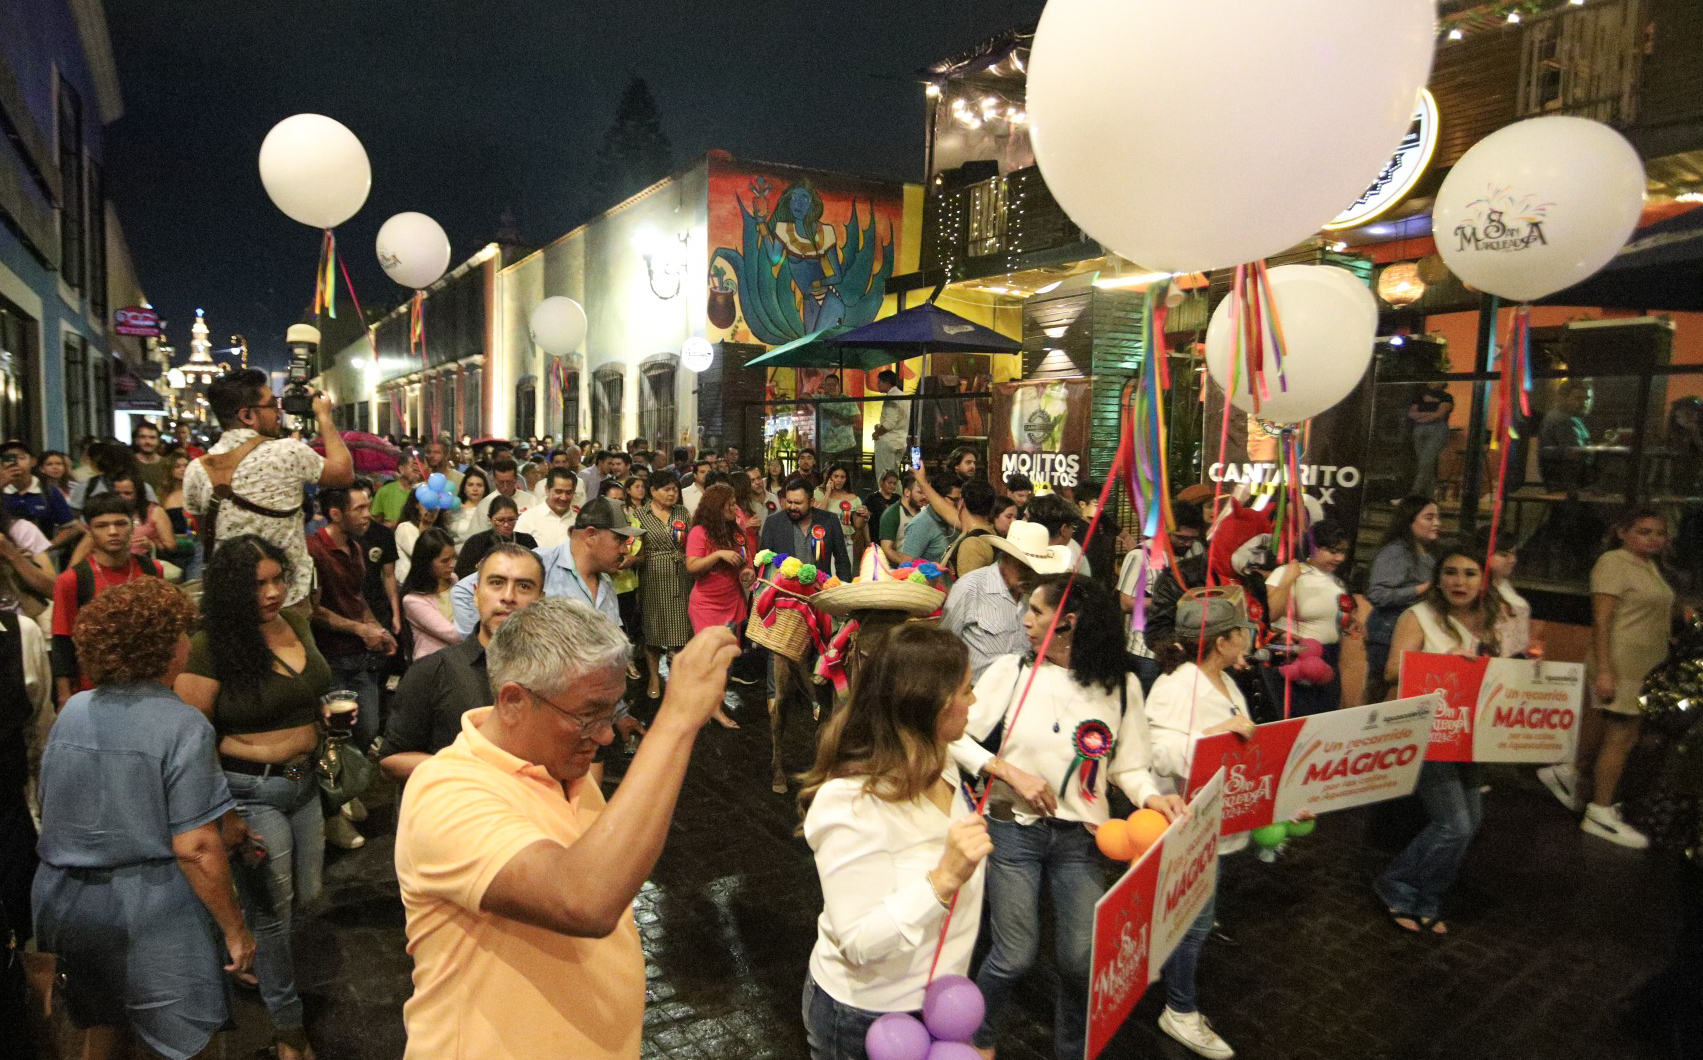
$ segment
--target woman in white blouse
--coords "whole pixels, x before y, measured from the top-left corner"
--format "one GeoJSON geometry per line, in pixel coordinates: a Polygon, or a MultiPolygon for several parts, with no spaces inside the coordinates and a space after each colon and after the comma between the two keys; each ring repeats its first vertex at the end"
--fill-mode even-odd
{"type": "Polygon", "coordinates": [[[812,1060],[864,1060],[866,1030],[882,1013],[920,1010],[940,930],[950,908],[953,914],[936,974],[966,974],[980,921],[984,876],[981,864],[992,849],[986,825],[948,752],[948,745],[962,734],[973,698],[966,647],[952,634],[920,626],[899,626],[869,656],[844,710],[835,713],[821,734],[815,766],[802,785],[803,833],[814,853],[824,901],[803,994],[803,1013],[812,1060]]]}
{"type": "Polygon", "coordinates": [[[1173,817],[1182,810],[1181,799],[1162,794],[1149,770],[1150,751],[1140,685],[1128,668],[1120,612],[1108,589],[1079,578],[1065,597],[1066,576],[1044,578],[1029,598],[1023,622],[1032,652],[998,657],[979,678],[966,736],[952,745],[953,756],[966,771],[986,773],[997,781],[987,804],[994,849],[989,874],[991,950],[975,977],[987,1003],[987,1017],[973,1044],[991,1051],[1012,1011],[1019,982],[1033,964],[1040,938],[1039,912],[1043,886],[1052,899],[1060,983],[1055,1003],[1055,1049],[1058,1060],[1079,1060],[1084,1053],[1088,981],[1095,903],[1105,892],[1109,862],[1096,849],[1093,832],[1108,819],[1108,780],[1136,803],[1173,817]],[[1003,742],[997,757],[975,742],[986,738],[1003,728],[1003,742]],[[1045,656],[1034,658],[1056,613],[1058,621],[1045,656]],[[1021,711],[1013,711],[1034,676],[1021,711]]]}
{"type": "MultiPolygon", "coordinates": [[[[1476,769],[1471,763],[1426,761],[1421,768],[1415,792],[1426,812],[1428,823],[1373,885],[1378,896],[1385,904],[1392,923],[1400,930],[1414,934],[1445,935],[1449,929],[1441,917],[1441,899],[1453,883],[1482,819],[1482,792],[1476,769]]],[[[1400,616],[1393,637],[1385,675],[1393,689],[1399,680],[1403,655],[1414,651],[1472,657],[1498,654],[1497,624],[1502,614],[1502,597],[1483,591],[1484,546],[1464,540],[1454,540],[1438,547],[1436,576],[1428,592],[1400,616]]]]}
{"type": "Polygon", "coordinates": [[[1274,640],[1292,640],[1298,648],[1303,640],[1314,639],[1322,646],[1323,659],[1331,668],[1332,678],[1321,685],[1307,685],[1286,681],[1274,666],[1266,670],[1267,689],[1281,707],[1288,698],[1288,716],[1304,716],[1338,709],[1341,705],[1340,651],[1345,619],[1352,620],[1351,600],[1336,573],[1346,558],[1351,543],[1346,528],[1330,519],[1313,524],[1309,534],[1313,547],[1306,560],[1296,560],[1278,567],[1266,578],[1267,604],[1274,640]]]}
{"type": "MultiPolygon", "coordinates": [[[[1146,714],[1151,733],[1154,770],[1180,789],[1187,785],[1194,743],[1202,737],[1233,731],[1245,739],[1253,735],[1255,724],[1249,716],[1245,697],[1226,671],[1241,666],[1252,643],[1252,627],[1240,606],[1226,597],[1187,596],[1177,604],[1175,641],[1165,645],[1163,662],[1168,671],[1155,682],[1146,701],[1146,714]]],[[[1162,974],[1167,995],[1166,1006],[1158,1022],[1161,1030],[1199,1055],[1220,1058],[1233,1057],[1233,1051],[1198,1009],[1196,975],[1200,954],[1215,919],[1215,897],[1209,900],[1165,965],[1162,974]]],[[[1233,853],[1248,846],[1246,832],[1220,838],[1219,855],[1233,853]]]]}

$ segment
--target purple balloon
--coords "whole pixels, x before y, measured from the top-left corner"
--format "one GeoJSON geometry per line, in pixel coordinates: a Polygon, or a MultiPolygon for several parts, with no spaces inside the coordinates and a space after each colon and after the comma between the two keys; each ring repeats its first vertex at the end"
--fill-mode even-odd
{"type": "Polygon", "coordinates": [[[938,977],[926,990],[923,1008],[923,1021],[933,1038],[948,1042],[967,1042],[982,1024],[986,1012],[984,999],[973,981],[959,974],[938,977]]]}
{"type": "Polygon", "coordinates": [[[981,1060],[980,1055],[969,1043],[957,1041],[935,1041],[931,1046],[924,1060],[981,1060]]]}
{"type": "Polygon", "coordinates": [[[926,1060],[930,1050],[930,1036],[923,1024],[907,1013],[893,1012],[879,1017],[867,1030],[865,1043],[868,1060],[926,1060]]]}

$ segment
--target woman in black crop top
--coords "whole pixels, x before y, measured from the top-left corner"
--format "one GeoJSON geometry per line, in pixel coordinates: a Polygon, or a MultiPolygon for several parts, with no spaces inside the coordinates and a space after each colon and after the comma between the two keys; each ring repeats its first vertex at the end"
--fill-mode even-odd
{"type": "Polygon", "coordinates": [[[235,874],[246,917],[258,943],[254,970],[271,1018],[279,1060],[300,1060],[314,1056],[304,1033],[302,1004],[295,987],[289,937],[293,904],[310,902],[320,894],[323,868],[324,826],[313,760],[321,717],[321,698],[331,687],[332,673],[315,645],[305,619],[281,609],[292,572],[284,551],[255,535],[242,535],[223,542],[206,566],[202,604],[202,629],[191,640],[191,656],[174,690],[211,719],[219,738],[218,751],[232,795],[250,830],[267,849],[259,867],[237,866],[235,874]]]}

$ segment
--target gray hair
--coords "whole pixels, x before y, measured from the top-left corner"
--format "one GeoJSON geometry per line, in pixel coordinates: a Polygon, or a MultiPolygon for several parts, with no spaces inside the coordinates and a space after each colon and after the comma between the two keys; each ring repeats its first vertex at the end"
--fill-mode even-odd
{"type": "Polygon", "coordinates": [[[562,694],[584,675],[612,670],[625,670],[630,657],[630,645],[620,625],[585,603],[561,598],[547,598],[535,602],[508,617],[487,647],[487,663],[492,692],[497,692],[506,683],[516,683],[547,699],[562,694]]]}

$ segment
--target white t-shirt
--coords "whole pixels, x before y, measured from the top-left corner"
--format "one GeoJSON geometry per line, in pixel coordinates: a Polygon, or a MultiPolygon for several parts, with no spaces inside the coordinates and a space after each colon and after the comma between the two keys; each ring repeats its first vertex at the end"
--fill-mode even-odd
{"type": "MultiPolygon", "coordinates": [[[[1288,614],[1292,608],[1296,619],[1294,633],[1296,640],[1315,639],[1322,645],[1338,643],[1340,636],[1340,599],[1345,590],[1333,575],[1326,574],[1307,564],[1302,564],[1291,593],[1291,605],[1272,612],[1271,625],[1275,631],[1288,630],[1288,614]]],[[[1278,586],[1286,580],[1285,567],[1279,567],[1266,578],[1267,587],[1278,586]]]]}
{"type": "Polygon", "coordinates": [[[515,529],[516,534],[528,534],[536,540],[538,550],[552,548],[566,542],[579,510],[577,505],[570,507],[567,513],[559,516],[546,504],[538,504],[524,512],[517,521],[515,529]]]}
{"type": "MultiPolygon", "coordinates": [[[[864,778],[831,779],[820,788],[804,820],[804,835],[814,854],[824,902],[808,967],[816,984],[839,1003],[870,1011],[913,1011],[920,1008],[945,910],[935,897],[926,875],[939,864],[951,822],[975,811],[959,782],[958,768],[949,761],[943,774],[954,790],[953,808],[950,816],[925,799],[895,804],[866,793],[864,778]]],[[[986,872],[985,860],[960,889],[936,974],[967,974],[980,919],[986,872]]]]}
{"type": "MultiPolygon", "coordinates": [[[[518,510],[522,514],[540,503],[536,495],[526,490],[517,488],[510,498],[516,503],[518,510]]],[[[489,510],[492,502],[499,494],[494,491],[481,498],[477,508],[477,514],[487,525],[489,521],[489,510]]]]}

